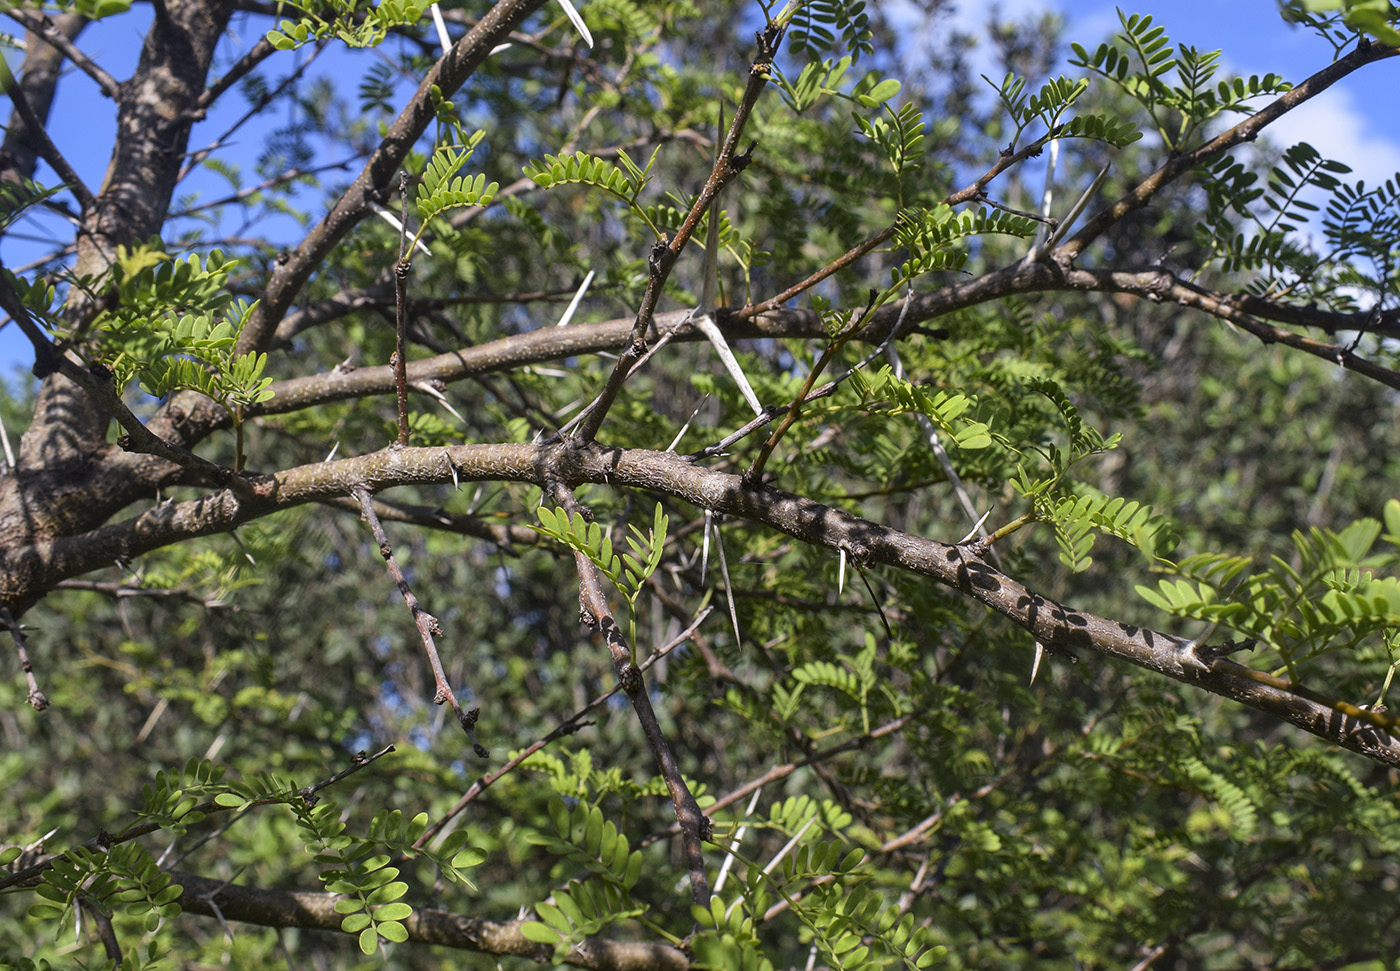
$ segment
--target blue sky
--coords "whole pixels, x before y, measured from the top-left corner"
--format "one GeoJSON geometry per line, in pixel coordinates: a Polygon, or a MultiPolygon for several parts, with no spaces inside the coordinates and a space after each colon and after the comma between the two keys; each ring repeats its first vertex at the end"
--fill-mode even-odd
{"type": "MultiPolygon", "coordinates": [[[[1400,170],[1400,61],[1380,63],[1340,83],[1269,128],[1275,141],[1284,144],[1308,140],[1326,155],[1345,162],[1355,170],[1351,178],[1377,184],[1400,170]]],[[[1141,7],[1125,7],[1125,12],[1153,13],[1174,41],[1210,50],[1222,47],[1225,70],[1244,75],[1275,72],[1297,82],[1327,63],[1331,48],[1308,31],[1288,26],[1278,17],[1275,0],[1150,0],[1141,7]]],[[[56,141],[86,182],[94,188],[101,182],[114,125],[109,103],[86,77],[75,74],[54,113],[56,141]]],[[[961,0],[956,16],[959,28],[978,33],[996,9],[1001,17],[1020,19],[1047,10],[1057,10],[1067,21],[1066,38],[1092,48],[1119,27],[1114,2],[1050,0],[1002,0],[998,4],[961,0]]],[[[141,25],[127,17],[91,27],[82,44],[115,78],[127,77],[141,45],[141,25]]],[[[27,344],[13,325],[0,328],[0,376],[13,374],[17,366],[26,369],[33,358],[27,344]]],[[[40,251],[20,238],[6,238],[1,245],[7,267],[20,265],[40,251]]],[[[229,112],[196,126],[190,148],[208,145],[227,124],[229,112]]],[[[223,184],[210,181],[203,185],[207,193],[223,193],[223,184]]],[[[252,31],[258,22],[244,19],[234,30],[252,31]]],[[[40,171],[40,181],[53,181],[51,173],[40,171]]],[[[257,145],[248,145],[249,157],[256,156],[257,145]]],[[[245,47],[253,37],[239,37],[245,47]]],[[[236,98],[230,108],[241,108],[236,98]]]]}

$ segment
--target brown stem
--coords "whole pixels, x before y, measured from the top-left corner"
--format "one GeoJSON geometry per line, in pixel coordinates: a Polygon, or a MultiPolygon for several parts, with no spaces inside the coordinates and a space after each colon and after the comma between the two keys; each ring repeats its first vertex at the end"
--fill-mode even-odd
{"type": "MultiPolygon", "coordinates": [[[[611,689],[599,695],[561,722],[547,734],[534,742],[500,768],[483,776],[474,782],[465,793],[444,816],[431,825],[415,843],[414,848],[421,848],[427,845],[441,829],[493,784],[516,768],[533,754],[559,738],[575,733],[591,722],[582,721],[587,715],[614,696],[622,687],[620,682],[611,689]]],[[[694,619],[688,627],[669,642],[656,650],[637,667],[643,672],[676,648],[687,642],[714,608],[706,607],[694,619]]]]}
{"type": "MultiPolygon", "coordinates": [[[[877,739],[902,730],[915,716],[908,713],[867,732],[814,753],[800,760],[773,766],[759,776],[718,798],[703,810],[706,816],[711,816],[772,782],[785,778],[801,768],[818,764],[844,753],[864,748],[877,739]]],[[[660,834],[647,837],[638,843],[638,848],[649,846],[658,839],[680,832],[677,823],[660,834]]]]}
{"type": "Polygon", "coordinates": [[[1356,706],[1222,659],[1201,664],[1199,651],[1187,652],[1188,639],[1076,610],[1033,593],[1015,579],[979,559],[972,548],[933,541],[849,514],[805,497],[744,482],[740,476],[702,468],[670,452],[589,446],[491,444],[425,448],[397,447],[362,456],[290,469],[253,481],[253,501],[228,489],[183,502],[170,502],[94,530],[58,540],[38,540],[5,551],[0,560],[0,589],[12,613],[17,617],[59,581],[195,537],[224,532],[276,510],[362,490],[459,481],[511,480],[550,487],[587,482],[672,496],[695,506],[765,524],[808,544],[836,551],[844,546],[865,565],[881,564],[927,577],[969,596],[1026,630],[1050,649],[1093,651],[1240,702],[1386,765],[1400,765],[1400,719],[1356,706]]]}
{"type": "MultiPolygon", "coordinates": [[[[851,265],[857,260],[893,238],[899,226],[894,223],[827,264],[805,279],[763,302],[734,311],[731,316],[739,318],[750,318],[780,309],[786,302],[806,291],[818,283],[851,265]]],[[[1048,134],[1019,150],[1004,150],[989,170],[968,186],[945,197],[944,203],[949,206],[981,200],[991,202],[984,198],[985,189],[997,176],[1019,162],[1039,154],[1053,135],[1048,134]]]]}
{"type": "Polygon", "coordinates": [[[28,690],[28,703],[37,711],[44,711],[50,703],[39,687],[25,644],[21,626],[8,609],[0,605],[0,623],[10,631],[15,644],[17,654],[27,682],[28,690]]]}
{"type": "Polygon", "coordinates": [[[376,201],[391,185],[394,175],[435,116],[432,91],[435,87],[443,97],[451,97],[487,58],[492,48],[546,0],[499,0],[426,74],[412,98],[389,129],[351,186],[343,193],[326,216],[313,228],[284,262],[274,269],[261,301],[240,336],[237,353],[265,349],[277,325],[313,272],[321,266],[328,252],[366,216],[371,202],[376,201]]]}
{"type": "MultiPolygon", "coordinates": [[[[747,481],[755,483],[761,481],[763,470],[773,451],[783,436],[799,418],[802,407],[811,394],[816,381],[835,356],[866,323],[876,307],[877,291],[871,290],[870,301],[859,313],[852,316],[846,327],[827,344],[822,354],[808,374],[801,391],[790,405],[783,419],[761,446],[745,477],[747,481]]],[[[895,327],[904,320],[902,313],[895,327]]]]}
{"type": "MultiPolygon", "coordinates": [[[[620,686],[627,694],[670,794],[687,855],[693,902],[698,906],[708,906],[710,895],[703,857],[703,843],[712,836],[712,825],[702,812],[688,786],[656,716],[641,672],[632,661],[632,649],[617,624],[603,590],[599,571],[585,553],[575,551],[575,560],[580,582],[580,602],[588,620],[601,633],[613,659],[620,686]]],[[[570,490],[562,485],[554,489],[555,500],[572,516],[586,514],[570,490]]]]}
{"type": "Polygon", "coordinates": [[[754,145],[741,155],[738,151],[739,143],[754,106],[768,79],[772,61],[777,52],[783,29],[781,25],[770,23],[757,37],[759,53],[751,67],[748,81],[725,140],[718,153],[711,174],[673,238],[659,240],[653,247],[649,262],[649,275],[646,289],[627,342],[609,378],[578,433],[583,442],[593,440],[635,362],[646,350],[645,338],[652,325],[655,310],[666,282],[686,244],[718,193],[746,167],[754,145]]]}
{"type": "Polygon", "coordinates": [[[78,201],[84,214],[91,210],[97,200],[50,138],[44,123],[29,103],[20,84],[12,84],[8,92],[17,112],[24,123],[38,155],[50,164],[78,201]]]}
{"type": "Polygon", "coordinates": [[[1159,191],[1196,166],[1238,145],[1255,139],[1263,129],[1291,109],[1316,96],[1340,79],[1367,64],[1397,55],[1400,51],[1367,41],[1363,38],[1355,50],[1313,75],[1246,119],[1193,151],[1171,155],[1166,162],[1116,202],[1095,213],[1073,237],[1056,250],[1056,256],[1066,262],[1071,261],[1113,224],[1132,212],[1146,205],[1159,191]]]}
{"type": "Polygon", "coordinates": [[[351,491],[360,504],[363,519],[368,525],[391,575],[413,618],[435,679],[434,703],[439,704],[448,703],[471,742],[475,754],[483,759],[489,756],[489,751],[477,741],[474,729],[480,711],[477,707],[466,712],[462,709],[448,681],[433,638],[443,634],[438,619],[423,609],[396,560],[374,506],[370,492],[362,487],[357,487],[351,491]]]}
{"type": "Polygon", "coordinates": [[[115,100],[121,96],[121,84],[86,55],[74,42],[74,38],[85,24],[85,18],[74,14],[64,14],[51,20],[48,15],[37,15],[28,11],[12,9],[5,11],[7,15],[68,59],[96,83],[105,97],[115,100]]]}
{"type": "MultiPolygon", "coordinates": [[[[87,849],[104,849],[148,835],[163,828],[161,822],[149,820],[129,826],[116,835],[104,832],[83,842],[80,847],[87,849]]],[[[351,765],[329,779],[298,790],[298,794],[304,799],[311,798],[320,790],[358,771],[383,756],[394,751],[392,744],[372,755],[361,752],[352,757],[351,765]]],[[[15,873],[0,875],[0,891],[14,886],[28,886],[53,866],[52,860],[63,854],[56,854],[15,873]]],[[[231,811],[236,807],[210,800],[193,808],[191,812],[207,816],[217,813],[231,811]]],[[[239,812],[250,806],[264,805],[284,801],[281,794],[238,805],[239,812]]]]}

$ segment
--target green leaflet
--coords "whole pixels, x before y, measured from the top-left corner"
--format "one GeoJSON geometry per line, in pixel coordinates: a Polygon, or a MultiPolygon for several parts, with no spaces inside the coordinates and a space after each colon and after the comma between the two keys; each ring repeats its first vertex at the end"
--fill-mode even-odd
{"type": "Polygon", "coordinates": [[[1070,63],[1088,68],[1117,85],[1142,105],[1169,148],[1183,151],[1211,119],[1224,112],[1249,113],[1248,100],[1259,96],[1279,94],[1291,89],[1291,85],[1276,74],[1215,81],[1221,51],[1202,52],[1183,44],[1174,53],[1168,34],[1152,17],[1118,12],[1122,32],[1112,41],[1102,44],[1091,54],[1080,44],[1071,44],[1075,57],[1070,63]]]}
{"type": "Polygon", "coordinates": [[[277,50],[288,51],[314,41],[338,39],[349,47],[373,47],[382,42],[391,28],[416,24],[423,16],[429,5],[421,0],[380,0],[376,3],[359,0],[308,0],[304,5],[287,2],[286,7],[302,10],[303,14],[298,20],[283,19],[265,36],[277,50]]]}

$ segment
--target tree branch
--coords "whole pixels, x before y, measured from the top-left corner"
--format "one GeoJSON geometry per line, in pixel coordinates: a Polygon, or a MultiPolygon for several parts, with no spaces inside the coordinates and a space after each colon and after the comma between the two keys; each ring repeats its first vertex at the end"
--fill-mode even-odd
{"type": "Polygon", "coordinates": [[[358,457],[296,468],[257,480],[252,500],[226,490],[193,501],[163,504],[129,519],[76,536],[0,550],[0,589],[16,617],[63,579],[187,539],[223,532],[273,511],[349,493],[460,480],[512,480],[544,486],[596,483],[663,494],[709,509],[767,525],[812,545],[847,552],[865,567],[881,564],[925,576],[966,594],[1026,630],[1053,651],[1090,650],[1233,699],[1384,764],[1400,766],[1400,720],[1333,699],[1224,659],[1203,663],[1191,640],[1075,610],[1045,598],[983,561],[972,548],[917,537],[774,488],[745,484],[739,476],[700,468],[673,453],[588,446],[490,444],[426,448],[394,448],[358,457]]]}
{"type": "MultiPolygon", "coordinates": [[[[619,629],[603,591],[599,570],[585,553],[575,551],[574,557],[580,581],[580,605],[585,614],[585,621],[601,633],[612,657],[620,686],[627,694],[670,794],[688,860],[693,904],[704,907],[709,905],[710,894],[703,856],[703,843],[712,836],[712,825],[704,815],[685,781],[683,774],[657,719],[641,672],[632,660],[632,649],[619,629]]],[[[556,484],[553,497],[572,516],[588,516],[569,488],[556,484]]]]}
{"type": "Polygon", "coordinates": [[[264,296],[239,338],[238,353],[265,349],[275,329],[299,291],[329,252],[369,211],[369,203],[378,200],[388,190],[405,157],[434,117],[432,91],[435,87],[443,97],[451,97],[475,71],[505,35],[541,5],[545,0],[501,0],[433,66],[352,184],[317,226],[304,238],[286,262],[276,267],[268,280],[264,296]]]}
{"type": "Polygon", "coordinates": [[[463,710],[449,683],[434,641],[434,635],[442,636],[443,631],[437,618],[422,608],[397,562],[374,507],[370,494],[366,489],[358,487],[351,491],[360,504],[362,516],[372,533],[391,576],[410,611],[421,639],[435,679],[434,704],[448,703],[471,742],[473,750],[478,757],[485,758],[490,754],[477,740],[474,729],[481,709],[463,710]]]}
{"type": "MultiPolygon", "coordinates": [[[[450,809],[424,832],[414,845],[420,848],[427,845],[443,827],[458,815],[490,786],[515,769],[533,754],[556,739],[575,733],[589,723],[582,720],[591,712],[614,696],[622,687],[620,680],[613,688],[599,695],[561,722],[551,731],[525,748],[500,768],[477,779],[450,809]]],[[[642,673],[676,648],[687,642],[714,608],[707,605],[692,621],[688,627],[666,644],[653,651],[638,667],[642,673]]]]}
{"type": "Polygon", "coordinates": [[[1369,330],[1366,314],[1339,314],[1308,308],[1297,308],[1254,296],[1223,295],[1183,281],[1165,269],[1155,269],[1124,271],[1065,269],[1064,279],[1067,286],[1085,290],[1130,293],[1155,302],[1168,301],[1197,309],[1236,325],[1267,344],[1276,343],[1302,351],[1362,375],[1394,389],[1400,389],[1400,372],[1358,356],[1354,350],[1355,343],[1345,346],[1317,340],[1265,322],[1252,315],[1247,308],[1301,324],[1335,332],[1342,329],[1369,330]]]}
{"type": "Polygon", "coordinates": [[[1240,144],[1256,139],[1263,129],[1287,112],[1324,91],[1334,83],[1363,66],[1400,54],[1397,50],[1363,39],[1355,50],[1326,67],[1233,127],[1193,151],[1170,156],[1166,162],[1118,201],[1094,214],[1074,236],[1055,251],[1056,258],[1066,262],[1072,261],[1110,226],[1132,212],[1146,205],[1159,191],[1196,166],[1240,144]]]}
{"type": "MultiPolygon", "coordinates": [[[[340,934],[344,915],[335,911],[338,894],[276,890],[249,887],[181,872],[171,872],[173,882],[186,888],[180,902],[184,912],[223,917],[269,927],[295,927],[326,930],[340,934]]],[[[495,921],[427,908],[415,908],[413,913],[401,921],[411,941],[497,955],[518,955],[544,964],[552,960],[553,947],[528,940],[521,931],[527,920],[495,921]]],[[[670,945],[588,938],[573,947],[564,958],[565,963],[598,971],[682,971],[690,966],[684,953],[670,945]]]]}
{"type": "Polygon", "coordinates": [[[739,174],[747,164],[754,145],[741,155],[737,149],[746,124],[765,85],[783,33],[782,25],[770,22],[756,37],[759,50],[750,70],[744,93],[735,111],[735,116],[715,161],[711,174],[673,238],[659,240],[653,247],[649,262],[649,275],[645,292],[626,344],[608,380],[577,433],[582,440],[590,441],[595,437],[634,363],[645,351],[645,338],[653,323],[653,317],[667,279],[690,237],[720,191],[739,174]]]}
{"type": "MultiPolygon", "coordinates": [[[[319,791],[342,780],[369,765],[383,756],[394,751],[394,747],[390,745],[371,755],[361,751],[352,756],[349,766],[330,777],[295,791],[296,795],[313,804],[319,791]]],[[[104,832],[83,842],[80,847],[87,849],[104,849],[148,835],[165,827],[161,821],[149,819],[134,823],[115,835],[104,832]]],[[[0,891],[15,886],[26,886],[31,884],[46,871],[52,868],[52,861],[63,854],[52,854],[47,858],[16,872],[0,876],[0,891]]],[[[210,800],[194,807],[191,811],[205,815],[232,811],[235,807],[210,800]]],[[[241,811],[249,806],[262,805],[280,801],[283,796],[260,799],[239,807],[241,811]]]]}
{"type": "Polygon", "coordinates": [[[86,213],[93,207],[96,201],[92,193],[49,137],[44,121],[31,106],[21,86],[16,84],[10,86],[8,93],[16,111],[25,124],[27,136],[32,140],[38,155],[48,163],[77,199],[82,211],[86,213]]]}
{"type": "Polygon", "coordinates": [[[17,655],[28,686],[28,703],[37,711],[43,711],[49,707],[49,701],[39,687],[27,651],[22,631],[22,627],[7,608],[0,606],[0,625],[10,630],[15,646],[17,655]]]}
{"type": "Polygon", "coordinates": [[[85,24],[87,19],[71,14],[66,14],[52,21],[46,16],[36,16],[27,11],[16,9],[6,10],[6,15],[60,53],[91,78],[106,97],[115,100],[121,95],[121,84],[91,59],[75,44],[73,39],[85,24]]]}

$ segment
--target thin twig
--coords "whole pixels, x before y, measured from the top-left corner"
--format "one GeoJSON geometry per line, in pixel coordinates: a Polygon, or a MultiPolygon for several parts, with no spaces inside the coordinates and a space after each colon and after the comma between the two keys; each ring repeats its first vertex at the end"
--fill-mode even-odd
{"type": "MultiPolygon", "coordinates": [[[[770,783],[786,777],[798,769],[818,764],[843,753],[863,748],[873,741],[903,729],[916,716],[912,713],[898,717],[872,730],[825,749],[815,752],[803,759],[774,766],[761,775],[715,800],[704,811],[706,816],[711,816],[770,783]]],[[[672,825],[660,833],[646,837],[637,844],[637,848],[643,848],[678,831],[678,825],[672,825]]]]}
{"type": "Polygon", "coordinates": [[[717,194],[746,167],[755,146],[751,144],[743,154],[737,151],[743,132],[760,94],[767,83],[772,65],[785,25],[770,22],[757,36],[759,52],[751,67],[745,89],[710,176],[674,236],[660,239],[653,247],[649,260],[649,275],[646,289],[624,350],[579,432],[584,442],[593,440],[636,360],[645,350],[645,339],[667,280],[681,253],[717,194]]]}
{"type": "Polygon", "coordinates": [[[33,109],[19,84],[11,84],[8,93],[17,111],[25,123],[28,137],[32,139],[35,151],[50,165],[77,199],[84,213],[89,212],[96,202],[95,197],[50,138],[43,121],[33,109]]]}
{"type": "MultiPolygon", "coordinates": [[[[580,582],[580,604],[598,631],[602,634],[612,657],[620,685],[627,694],[671,796],[687,857],[693,902],[698,906],[708,906],[710,895],[703,857],[702,843],[712,837],[712,825],[704,815],[686,783],[680,767],[659,724],[641,672],[633,662],[631,649],[617,624],[602,588],[599,571],[585,553],[575,551],[575,561],[580,582]]],[[[554,491],[555,499],[572,516],[587,515],[571,491],[560,484],[554,491]]]]}
{"type": "MultiPolygon", "coordinates": [[[[224,144],[238,129],[257,116],[289,87],[297,81],[316,59],[328,42],[323,41],[318,43],[308,56],[277,87],[252,104],[246,112],[205,148],[192,152],[178,174],[177,181],[183,181],[193,169],[224,144]]],[[[276,49],[263,37],[231,71],[203,93],[191,109],[196,118],[202,118],[205,110],[225,88],[233,83],[241,76],[240,69],[245,73],[276,49]]]]}
{"type": "Polygon", "coordinates": [[[407,280],[412,266],[407,243],[407,173],[400,171],[400,184],[401,208],[399,256],[394,268],[396,308],[396,348],[392,360],[395,370],[398,413],[398,431],[397,444],[405,447],[409,441],[409,430],[407,388],[407,342],[407,280]]]}
{"type": "Polygon", "coordinates": [[[196,214],[221,206],[237,203],[251,196],[304,177],[313,176],[328,171],[348,168],[350,164],[364,157],[363,152],[338,161],[306,169],[294,168],[285,171],[256,185],[245,188],[223,197],[205,202],[166,215],[167,221],[179,218],[190,218],[196,214]]]}
{"type": "Polygon", "coordinates": [[[94,81],[105,96],[116,101],[121,93],[121,86],[118,81],[93,61],[53,22],[45,16],[34,16],[28,11],[8,9],[6,15],[36,35],[67,58],[94,81]]]}
{"type": "Polygon", "coordinates": [[[25,675],[28,687],[28,703],[37,711],[45,710],[50,703],[39,687],[26,648],[21,627],[7,607],[0,607],[0,624],[9,629],[13,638],[22,669],[25,675]]]}
{"type": "Polygon", "coordinates": [[[171,588],[149,588],[123,583],[77,579],[66,579],[55,584],[56,589],[94,592],[120,600],[130,598],[174,599],[181,600],[210,609],[238,609],[225,600],[205,598],[190,590],[181,587],[171,588]]]}
{"type": "MultiPolygon", "coordinates": [[[[591,712],[614,696],[622,687],[620,682],[612,688],[599,695],[561,722],[547,734],[534,742],[500,768],[477,779],[447,813],[424,832],[413,846],[420,849],[428,844],[445,826],[488,788],[515,769],[533,754],[559,738],[575,733],[590,723],[582,720],[591,712]]],[[[696,616],[688,627],[654,652],[638,666],[643,672],[672,651],[688,641],[714,608],[708,605],[696,616]]]]}
{"type": "MultiPolygon", "coordinates": [[[[161,822],[146,820],[131,825],[115,835],[104,832],[81,843],[81,848],[92,850],[106,849],[150,834],[164,828],[161,822]]],[[[394,746],[390,745],[370,757],[361,752],[352,757],[352,765],[326,781],[298,790],[299,795],[314,799],[317,792],[359,770],[386,754],[394,751],[394,746]]],[[[14,873],[0,876],[0,892],[10,887],[28,884],[53,867],[53,860],[65,854],[54,854],[54,856],[14,873]]],[[[210,800],[193,808],[190,812],[207,816],[220,812],[243,811],[251,807],[282,802],[285,798],[281,793],[234,806],[210,800]]]]}
{"type": "Polygon", "coordinates": [[[785,434],[798,420],[801,410],[817,379],[848,341],[866,325],[876,308],[877,292],[873,288],[870,292],[870,300],[864,308],[852,314],[845,328],[829,342],[808,374],[801,392],[788,409],[782,420],[762,444],[756,457],[745,475],[745,482],[759,483],[767,461],[785,434]]]}
{"type": "Polygon", "coordinates": [[[360,504],[363,519],[369,527],[392,577],[412,615],[415,626],[419,633],[435,679],[435,691],[434,702],[439,705],[447,702],[470,740],[475,753],[482,758],[488,757],[489,751],[477,741],[474,729],[481,709],[463,710],[450,686],[433,639],[434,635],[441,636],[443,632],[438,619],[423,609],[394,557],[392,548],[375,509],[371,494],[366,489],[356,487],[352,492],[360,504]]]}
{"type": "Polygon", "coordinates": [[[200,95],[195,104],[196,109],[206,109],[234,84],[248,74],[264,60],[277,50],[264,35],[223,75],[214,82],[200,95]]]}
{"type": "Polygon", "coordinates": [[[351,765],[327,779],[299,789],[298,793],[308,806],[314,805],[318,798],[319,792],[353,774],[379,758],[394,751],[394,745],[389,745],[373,755],[367,755],[362,751],[355,754],[352,758],[351,765]]]}

